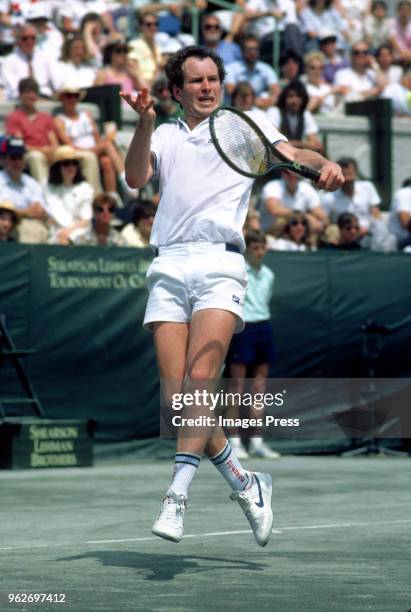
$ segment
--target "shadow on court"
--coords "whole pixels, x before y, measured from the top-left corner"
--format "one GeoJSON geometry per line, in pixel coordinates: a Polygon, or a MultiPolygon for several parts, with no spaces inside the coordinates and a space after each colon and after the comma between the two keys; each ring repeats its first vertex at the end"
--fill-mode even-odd
{"type": "Polygon", "coordinates": [[[268,565],[244,560],[192,555],[158,554],[146,554],[138,552],[123,552],[112,550],[114,551],[94,551],[79,555],[70,556],[57,559],[55,561],[77,561],[87,559],[92,559],[96,560],[106,567],[117,567],[134,569],[145,574],[143,579],[151,581],[169,581],[182,574],[194,574],[202,572],[226,571],[231,570],[237,572],[255,572],[264,570],[268,565]]]}

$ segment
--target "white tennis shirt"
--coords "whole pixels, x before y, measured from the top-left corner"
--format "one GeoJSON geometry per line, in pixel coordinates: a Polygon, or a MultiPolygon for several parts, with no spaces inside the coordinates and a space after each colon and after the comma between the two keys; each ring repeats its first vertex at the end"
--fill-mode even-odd
{"type": "MultiPolygon", "coordinates": [[[[150,244],[154,247],[190,242],[234,243],[243,253],[245,246],[242,231],[248,208],[253,179],[245,177],[234,171],[221,159],[212,143],[208,117],[192,130],[182,120],[169,124],[163,124],[156,129],[152,136],[151,149],[156,158],[155,175],[160,179],[160,193],[161,197],[152,230],[150,244]]],[[[288,141],[283,135],[259,114],[255,116],[251,110],[249,115],[260,127],[270,142],[288,141]]]]}

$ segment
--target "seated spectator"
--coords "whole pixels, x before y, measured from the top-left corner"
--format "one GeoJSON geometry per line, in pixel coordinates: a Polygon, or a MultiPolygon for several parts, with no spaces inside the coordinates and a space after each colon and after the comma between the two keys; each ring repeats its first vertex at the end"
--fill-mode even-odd
{"type": "Polygon", "coordinates": [[[244,18],[246,22],[247,33],[251,34],[261,41],[261,59],[271,64],[273,59],[273,34],[276,29],[279,33],[280,37],[280,54],[283,55],[291,51],[299,57],[302,57],[303,53],[304,37],[300,29],[298,21],[295,2],[291,0],[278,0],[274,2],[271,0],[246,0],[244,18]]]}
{"type": "Polygon", "coordinates": [[[270,229],[267,234],[267,248],[271,250],[284,251],[305,251],[312,248],[312,243],[308,221],[305,215],[300,212],[294,212],[287,221],[280,235],[280,237],[276,238],[271,235],[272,233],[277,234],[278,228],[272,230],[270,229]]]}
{"type": "Polygon", "coordinates": [[[256,231],[261,232],[262,230],[261,222],[260,213],[252,207],[250,207],[247,214],[245,222],[243,228],[243,235],[246,236],[249,231],[256,231]]]}
{"type": "Polygon", "coordinates": [[[0,171],[0,191],[2,200],[9,200],[17,210],[21,219],[18,229],[19,242],[30,243],[46,243],[48,237],[47,216],[44,207],[44,199],[41,185],[34,179],[23,172],[25,164],[24,155],[26,151],[22,140],[12,138],[7,141],[3,163],[4,169],[0,171]]]}
{"type": "Polygon", "coordinates": [[[74,230],[70,235],[70,241],[77,245],[122,246],[126,246],[126,241],[116,229],[111,226],[117,202],[115,198],[107,193],[101,193],[94,197],[92,204],[93,217],[91,221],[86,228],[74,230]]]}
{"type": "MultiPolygon", "coordinates": [[[[165,34],[169,37],[177,37],[181,31],[183,14],[184,10],[187,6],[187,2],[181,1],[175,2],[173,3],[168,0],[163,2],[153,3],[148,0],[132,0],[133,7],[137,9],[139,19],[143,19],[147,15],[153,16],[156,18],[158,26],[158,31],[165,34]]],[[[197,8],[204,8],[204,6],[198,6],[202,2],[196,2],[197,8]]]]}
{"type": "Polygon", "coordinates": [[[302,58],[290,50],[282,56],[280,58],[280,82],[281,86],[284,86],[295,80],[299,78],[302,72],[303,68],[303,62],[302,58]]]}
{"type": "Polygon", "coordinates": [[[350,52],[351,66],[338,71],[335,77],[335,85],[339,87],[341,93],[344,97],[345,101],[355,101],[378,97],[384,88],[384,84],[382,80],[370,66],[372,59],[367,44],[361,41],[354,44],[350,52]]]}
{"type": "Polygon", "coordinates": [[[389,41],[393,47],[395,58],[406,65],[411,62],[411,0],[400,0],[397,5],[397,15],[392,25],[389,41]]]}
{"type": "Polygon", "coordinates": [[[36,107],[39,89],[37,82],[31,77],[20,80],[19,91],[20,103],[18,108],[6,117],[5,128],[8,135],[23,139],[27,151],[26,160],[32,176],[40,182],[46,181],[49,174],[49,164],[59,144],[55,128],[53,117],[47,113],[37,111],[36,107]]]}
{"type": "Polygon", "coordinates": [[[159,75],[163,66],[163,60],[160,47],[156,43],[155,38],[158,28],[158,19],[155,13],[147,13],[139,14],[139,22],[140,34],[136,39],[129,41],[129,58],[137,62],[142,79],[151,86],[159,75]]]}
{"type": "Polygon", "coordinates": [[[328,83],[333,84],[335,80],[336,73],[343,68],[349,67],[350,63],[337,49],[337,36],[331,32],[326,32],[318,38],[319,50],[324,54],[324,64],[323,77],[328,83]]]}
{"type": "Polygon", "coordinates": [[[273,68],[264,62],[259,61],[259,43],[258,39],[252,36],[246,36],[241,43],[242,59],[234,62],[227,66],[227,74],[225,84],[227,95],[231,96],[236,85],[240,82],[246,81],[250,83],[256,94],[256,98],[255,103],[258,108],[265,109],[269,108],[276,102],[279,91],[278,78],[273,68]]]}
{"type": "Polygon", "coordinates": [[[305,50],[307,52],[318,49],[318,40],[322,38],[325,33],[331,32],[335,35],[340,48],[346,48],[349,35],[347,22],[342,17],[339,11],[333,5],[332,0],[309,0],[308,3],[299,14],[301,29],[306,37],[305,50]]]}
{"type": "Polygon", "coordinates": [[[6,200],[2,200],[4,201],[0,201],[0,242],[15,242],[16,240],[14,232],[20,220],[19,214],[17,210],[11,202],[6,200]]]}
{"type": "Polygon", "coordinates": [[[62,146],[55,153],[51,164],[49,181],[44,186],[45,208],[49,217],[51,235],[48,242],[66,245],[70,243],[70,236],[73,230],[88,226],[92,216],[92,209],[91,205],[94,195],[94,191],[91,185],[85,181],[81,171],[79,158],[75,149],[69,146],[62,146]]]}
{"type": "Polygon", "coordinates": [[[138,202],[133,211],[133,222],[127,225],[122,229],[121,234],[125,240],[128,246],[143,248],[149,248],[151,231],[156,211],[156,207],[150,200],[143,200],[138,202]]]}
{"type": "MultiPolygon", "coordinates": [[[[80,29],[80,33],[82,36],[85,43],[87,55],[91,64],[98,67],[102,66],[103,60],[103,50],[110,40],[104,33],[104,25],[101,16],[97,13],[91,12],[87,12],[81,20],[80,29]]],[[[112,33],[113,39],[122,39],[122,36],[114,30],[112,33]]]]}
{"type": "Polygon", "coordinates": [[[81,34],[75,34],[66,39],[62,49],[61,60],[58,64],[58,71],[59,75],[58,84],[58,89],[67,82],[74,83],[81,89],[91,87],[95,80],[97,73],[97,66],[92,66],[87,55],[85,43],[81,34]]]}
{"type": "Polygon", "coordinates": [[[389,229],[396,239],[399,251],[411,245],[411,179],[408,179],[399,190],[394,193],[391,205],[389,220],[388,225],[389,229]]]}
{"type": "Polygon", "coordinates": [[[280,170],[281,178],[277,180],[273,180],[266,183],[262,191],[263,210],[261,211],[262,225],[264,231],[279,225],[283,227],[287,220],[293,216],[294,212],[299,211],[305,213],[305,217],[309,222],[311,231],[317,234],[323,230],[328,221],[327,216],[320,203],[320,198],[318,193],[309,182],[303,180],[297,175],[286,170],[280,170]]]}
{"type": "Polygon", "coordinates": [[[211,13],[203,15],[201,23],[201,34],[202,46],[215,52],[219,56],[220,56],[226,66],[232,62],[241,60],[242,58],[240,47],[236,43],[229,41],[223,39],[223,32],[222,25],[218,17],[214,13],[211,13]]]}
{"type": "Polygon", "coordinates": [[[331,231],[327,235],[327,230],[335,227],[330,225],[325,231],[323,236],[320,240],[320,244],[322,248],[330,249],[353,250],[362,250],[360,228],[356,215],[349,213],[343,213],[337,218],[338,233],[335,233],[331,238],[331,231]]]}
{"type": "Polygon", "coordinates": [[[160,76],[153,85],[152,90],[152,94],[155,100],[154,109],[156,113],[155,127],[157,127],[163,123],[174,121],[178,118],[183,117],[183,113],[179,104],[173,100],[171,93],[168,87],[167,80],[164,76],[160,76]]]}
{"type": "Polygon", "coordinates": [[[51,8],[47,1],[39,1],[41,2],[30,3],[25,12],[27,22],[35,28],[37,35],[36,47],[48,58],[52,59],[56,63],[60,56],[64,40],[63,36],[59,29],[56,27],[51,19],[51,8]]]}
{"type": "Polygon", "coordinates": [[[5,90],[5,95],[7,100],[16,100],[18,97],[18,85],[21,80],[25,78],[31,77],[35,79],[39,86],[39,92],[42,97],[51,98],[55,90],[58,81],[57,68],[57,63],[42,53],[36,44],[36,30],[31,24],[25,24],[16,28],[16,38],[17,48],[11,53],[5,57],[1,65],[1,77],[5,90]]]}
{"type": "Polygon", "coordinates": [[[411,71],[401,78],[400,83],[391,83],[386,86],[382,92],[381,97],[391,99],[393,110],[396,116],[403,117],[409,117],[411,114],[411,71]]]}
{"type": "Polygon", "coordinates": [[[388,44],[392,27],[391,20],[387,14],[387,5],[385,0],[373,0],[371,7],[371,13],[365,17],[363,27],[364,40],[368,45],[373,52],[380,47],[388,44]]]}
{"type": "MultiPolygon", "coordinates": [[[[75,147],[81,154],[81,159],[91,166],[90,153],[97,157],[101,168],[103,185],[106,192],[113,193],[117,191],[117,175],[125,184],[124,171],[124,160],[113,141],[106,136],[100,136],[97,125],[91,115],[85,111],[76,109],[82,94],[78,86],[67,83],[59,92],[59,98],[62,103],[62,110],[55,118],[58,137],[61,143],[75,147]]],[[[99,178],[94,176],[94,168],[90,169],[83,166],[85,176],[97,191],[99,178]]]]}
{"type": "Polygon", "coordinates": [[[268,108],[267,114],[268,118],[278,130],[287,137],[291,144],[298,148],[306,148],[322,153],[322,145],[318,137],[318,127],[310,111],[306,110],[309,99],[307,91],[303,83],[297,80],[290,83],[282,90],[278,100],[277,107],[268,108]]]}
{"type": "MultiPolygon", "coordinates": [[[[126,43],[119,41],[108,43],[104,49],[103,54],[103,63],[104,67],[99,70],[94,85],[109,85],[118,84],[122,91],[130,94],[135,90],[141,90],[148,86],[140,76],[137,62],[127,57],[128,47],[126,43]]],[[[124,106],[128,104],[123,101],[124,106]]]]}
{"type": "Polygon", "coordinates": [[[231,106],[235,107],[244,112],[252,110],[254,114],[254,116],[259,115],[266,118],[266,112],[256,107],[256,96],[254,91],[252,87],[249,83],[245,82],[239,82],[235,87],[232,93],[230,102],[231,106]]]}
{"type": "Polygon", "coordinates": [[[311,113],[328,114],[334,112],[337,107],[337,96],[339,92],[339,88],[326,82],[323,77],[324,63],[324,55],[318,51],[314,51],[309,53],[304,57],[304,61],[307,74],[306,80],[304,81],[309,97],[307,108],[311,113]]]}
{"type": "Polygon", "coordinates": [[[370,0],[334,0],[333,5],[337,10],[345,21],[347,25],[347,39],[351,45],[363,38],[363,27],[366,16],[370,13],[370,0]]]}
{"type": "MultiPolygon", "coordinates": [[[[376,61],[373,67],[382,79],[382,83],[385,87],[394,83],[400,83],[403,76],[403,71],[402,67],[398,65],[394,65],[394,58],[391,47],[390,45],[381,45],[376,51],[375,55],[376,61]]],[[[384,90],[381,95],[384,96],[384,90]]]]}
{"type": "Polygon", "coordinates": [[[359,221],[361,236],[365,236],[369,230],[372,218],[379,219],[381,215],[379,207],[380,205],[380,198],[372,181],[358,179],[358,167],[355,158],[340,158],[337,163],[341,166],[345,181],[344,185],[336,191],[324,194],[322,199],[322,203],[329,216],[332,223],[336,223],[339,216],[343,213],[349,212],[356,215],[359,221]]]}
{"type": "Polygon", "coordinates": [[[57,19],[60,29],[66,34],[74,34],[80,32],[82,21],[87,14],[92,13],[99,15],[104,27],[110,34],[115,32],[115,31],[107,0],[70,0],[70,2],[62,3],[58,2],[57,13],[57,19]]]}

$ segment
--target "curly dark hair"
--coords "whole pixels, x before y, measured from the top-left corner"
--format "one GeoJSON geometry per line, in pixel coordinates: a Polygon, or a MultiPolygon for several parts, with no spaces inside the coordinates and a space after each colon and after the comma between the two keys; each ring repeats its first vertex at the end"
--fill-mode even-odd
{"type": "Polygon", "coordinates": [[[297,79],[295,79],[288,84],[281,92],[277,102],[277,106],[282,110],[286,111],[286,100],[290,92],[294,92],[296,95],[302,99],[302,106],[300,110],[300,114],[304,112],[307,106],[309,101],[309,97],[306,88],[302,82],[297,79]]]}
{"type": "Polygon", "coordinates": [[[209,58],[215,63],[218,70],[218,74],[220,82],[222,84],[226,75],[222,59],[211,50],[197,46],[192,45],[183,48],[171,56],[167,62],[165,68],[166,75],[168,80],[168,87],[174,100],[178,102],[174,97],[173,90],[173,85],[182,88],[184,84],[184,76],[183,65],[186,60],[191,57],[195,57],[201,60],[209,58]]]}
{"type": "MultiPolygon", "coordinates": [[[[49,178],[49,184],[57,186],[62,184],[63,181],[60,162],[54,164],[50,167],[49,178]]],[[[79,161],[77,171],[73,181],[73,185],[79,183],[85,180],[85,179],[82,173],[79,161]]]]}

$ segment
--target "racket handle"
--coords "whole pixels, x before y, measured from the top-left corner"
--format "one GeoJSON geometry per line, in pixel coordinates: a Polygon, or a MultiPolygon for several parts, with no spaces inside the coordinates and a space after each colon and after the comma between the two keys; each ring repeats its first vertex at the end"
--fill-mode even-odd
{"type": "Polygon", "coordinates": [[[320,178],[320,172],[317,171],[310,168],[306,166],[301,165],[296,162],[295,161],[293,165],[295,168],[296,172],[301,175],[301,176],[310,180],[314,182],[318,182],[320,178]]]}

